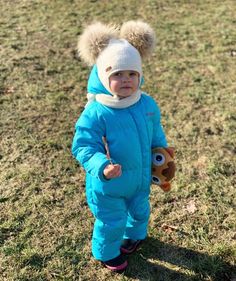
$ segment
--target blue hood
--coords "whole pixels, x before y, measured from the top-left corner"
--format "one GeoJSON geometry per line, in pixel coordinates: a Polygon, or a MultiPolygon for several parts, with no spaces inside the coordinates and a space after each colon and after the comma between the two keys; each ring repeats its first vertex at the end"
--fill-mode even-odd
{"type": "Polygon", "coordinates": [[[88,93],[97,94],[102,93],[110,95],[112,95],[103,85],[100,80],[98,76],[97,67],[98,66],[94,65],[91,71],[88,81],[87,87],[87,91],[88,93]]]}

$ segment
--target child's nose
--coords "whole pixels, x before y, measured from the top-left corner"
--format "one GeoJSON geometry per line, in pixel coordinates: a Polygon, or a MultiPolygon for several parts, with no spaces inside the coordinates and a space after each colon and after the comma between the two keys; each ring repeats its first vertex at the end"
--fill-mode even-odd
{"type": "Polygon", "coordinates": [[[124,75],[123,80],[124,81],[129,81],[130,80],[130,76],[129,75],[124,75]]]}

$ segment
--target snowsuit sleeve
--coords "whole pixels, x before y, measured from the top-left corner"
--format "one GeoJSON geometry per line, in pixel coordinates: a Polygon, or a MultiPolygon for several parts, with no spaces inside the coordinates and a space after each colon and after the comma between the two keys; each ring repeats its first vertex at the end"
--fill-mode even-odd
{"type": "Polygon", "coordinates": [[[90,108],[90,110],[85,109],[76,124],[75,129],[75,134],[73,139],[72,148],[72,153],[77,160],[81,163],[86,172],[93,176],[98,178],[102,181],[106,181],[103,172],[104,168],[110,163],[106,156],[104,145],[101,138],[105,135],[105,124],[99,118],[94,107],[90,108]]]}
{"type": "Polygon", "coordinates": [[[161,122],[161,113],[159,108],[157,104],[154,101],[155,105],[155,113],[153,121],[154,122],[153,129],[152,147],[152,148],[159,147],[166,147],[168,146],[166,138],[161,122]]]}

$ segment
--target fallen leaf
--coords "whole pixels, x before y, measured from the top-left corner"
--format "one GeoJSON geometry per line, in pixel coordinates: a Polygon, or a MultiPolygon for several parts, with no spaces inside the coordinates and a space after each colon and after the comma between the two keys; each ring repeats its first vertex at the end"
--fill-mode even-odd
{"type": "Polygon", "coordinates": [[[195,213],[195,212],[197,209],[194,201],[192,200],[187,204],[186,209],[187,211],[192,214],[195,213]]]}
{"type": "MultiPolygon", "coordinates": [[[[236,50],[231,50],[230,53],[231,56],[234,57],[236,56],[236,50]]],[[[234,279],[234,281],[235,281],[235,280],[234,279]]]]}

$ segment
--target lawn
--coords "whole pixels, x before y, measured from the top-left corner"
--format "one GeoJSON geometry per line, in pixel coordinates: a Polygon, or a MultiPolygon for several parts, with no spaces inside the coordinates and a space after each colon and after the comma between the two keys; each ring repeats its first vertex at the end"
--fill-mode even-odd
{"type": "Polygon", "coordinates": [[[0,280],[6,281],[99,280],[185,281],[189,280],[224,281],[236,281],[236,200],[235,195],[236,173],[236,2],[232,0],[219,1],[207,0],[143,0],[139,5],[137,1],[56,0],[0,0],[0,213],[0,280]],[[84,27],[95,20],[118,24],[131,19],[141,19],[148,22],[155,30],[158,42],[154,55],[143,66],[145,81],[142,89],[154,97],[161,107],[163,124],[169,144],[176,148],[177,173],[171,193],[165,194],[160,188],[153,186],[151,196],[152,213],[150,220],[148,238],[139,251],[129,258],[129,267],[123,275],[112,274],[92,258],[90,246],[91,234],[94,220],[87,206],[85,195],[84,171],[73,158],[70,152],[75,123],[86,102],[86,84],[90,69],[79,60],[76,52],[77,40],[84,27]]]}

